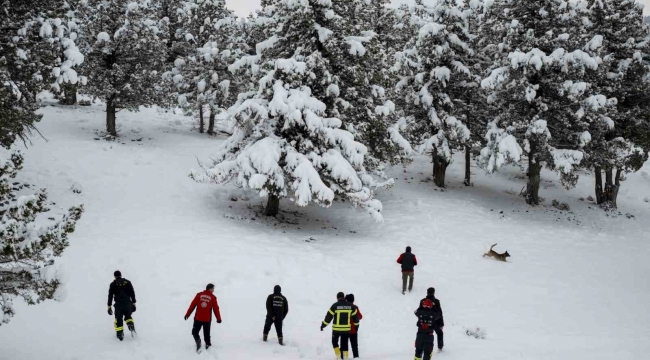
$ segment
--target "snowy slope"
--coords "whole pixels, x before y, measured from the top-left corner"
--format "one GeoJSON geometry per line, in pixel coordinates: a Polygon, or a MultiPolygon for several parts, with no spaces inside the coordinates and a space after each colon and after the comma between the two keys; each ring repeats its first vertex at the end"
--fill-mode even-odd
{"type": "Polygon", "coordinates": [[[196,184],[186,176],[199,159],[207,159],[221,139],[211,139],[190,130],[192,120],[150,109],[135,114],[119,113],[122,137],[118,143],[94,140],[96,130],[104,126],[101,105],[70,110],[55,106],[41,110],[46,115],[39,128],[48,141],[36,137],[26,154],[25,179],[49,189],[51,198],[64,207],[74,203],[85,203],[86,212],[61,263],[68,293],[66,300],[30,307],[19,303],[16,316],[9,325],[0,327],[0,359],[24,360],[121,359],[172,360],[194,358],[190,323],[182,318],[194,294],[214,281],[225,322],[212,328],[214,348],[200,358],[235,359],[333,359],[329,331],[319,332],[320,323],[338,291],[353,292],[364,314],[360,334],[361,358],[377,360],[411,359],[416,323],[412,312],[428,286],[435,286],[445,312],[446,352],[435,356],[452,360],[509,359],[644,359],[650,351],[650,311],[650,283],[646,278],[650,270],[650,202],[650,165],[624,182],[620,200],[621,216],[611,217],[579,198],[591,195],[592,179],[585,175],[577,189],[569,192],[560,187],[554,174],[545,173],[542,194],[548,202],[555,198],[570,203],[573,213],[561,212],[551,208],[528,208],[518,194],[525,182],[514,169],[488,177],[476,168],[473,188],[462,187],[461,163],[451,166],[448,191],[440,192],[428,180],[430,163],[421,158],[405,173],[400,167],[392,170],[398,186],[379,195],[384,204],[385,224],[377,226],[367,214],[340,203],[330,210],[315,207],[297,208],[283,203],[282,221],[258,217],[262,199],[234,188],[196,184]],[[105,306],[108,286],[116,268],[135,284],[139,308],[134,315],[140,338],[117,341],[105,306]],[[286,347],[260,342],[266,297],[276,283],[281,284],[291,306],[285,325],[286,347]],[[411,245],[419,259],[414,294],[400,295],[401,277],[395,260],[406,245],[411,245]],[[493,242],[513,256],[506,264],[480,257],[493,242]],[[483,327],[487,335],[484,341],[466,336],[465,328],[483,327]],[[83,192],[74,196],[69,187],[78,182],[83,192]]]}

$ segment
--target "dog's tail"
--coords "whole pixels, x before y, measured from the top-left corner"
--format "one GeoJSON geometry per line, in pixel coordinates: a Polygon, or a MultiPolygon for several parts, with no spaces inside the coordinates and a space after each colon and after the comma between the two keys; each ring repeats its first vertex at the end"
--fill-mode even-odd
{"type": "Polygon", "coordinates": [[[496,244],[495,244],[491,246],[490,249],[491,250],[493,250],[494,247],[498,245],[496,244]]]}

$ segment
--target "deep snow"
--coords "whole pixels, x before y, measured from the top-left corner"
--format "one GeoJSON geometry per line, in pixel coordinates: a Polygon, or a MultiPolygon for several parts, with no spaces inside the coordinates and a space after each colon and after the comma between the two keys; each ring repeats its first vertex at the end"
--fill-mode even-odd
{"type": "Polygon", "coordinates": [[[197,158],[205,161],[223,138],[210,138],[191,130],[192,120],[153,109],[117,114],[122,137],[116,143],[94,139],[104,120],[101,106],[64,108],[57,105],[42,109],[45,118],[38,128],[48,141],[36,137],[27,152],[23,179],[49,189],[51,199],[63,208],[74,203],[85,203],[86,211],[61,262],[67,289],[66,300],[29,307],[17,301],[17,314],[10,324],[0,327],[0,359],[24,360],[125,359],[173,360],[194,358],[191,323],[182,318],[193,296],[209,282],[215,282],[224,322],[212,328],[214,348],[198,357],[225,359],[333,359],[329,333],[318,331],[322,318],[340,290],[354,293],[364,316],[360,332],[361,357],[375,360],[412,359],[416,327],[413,312],[428,286],[435,286],[445,312],[445,353],[433,355],[444,359],[580,359],[645,359],[650,351],[650,282],[646,279],[650,269],[650,202],[650,165],[627,179],[620,193],[621,216],[611,217],[581,198],[592,194],[593,180],[585,174],[576,190],[564,191],[553,173],[544,173],[542,197],[569,202],[573,212],[560,212],[550,207],[529,208],[518,195],[525,181],[515,168],[488,176],[476,168],[473,188],[462,186],[462,159],[450,168],[448,191],[438,191],[428,178],[431,172],[428,159],[419,159],[405,172],[400,167],[389,171],[397,180],[396,188],[381,192],[385,223],[379,226],[364,212],[339,203],[329,210],[314,206],[299,208],[283,202],[281,221],[259,217],[261,198],[233,187],[198,184],[188,178],[189,170],[198,168],[197,158]],[[134,316],[139,337],[119,343],[114,336],[113,319],[106,314],[107,288],[117,268],[134,283],[139,306],[134,316]],[[275,284],[281,284],[291,306],[285,325],[286,347],[277,346],[273,332],[269,343],[261,343],[265,299],[275,284]],[[406,245],[411,245],[420,262],[416,270],[414,294],[401,295],[399,266],[394,262],[406,245]],[[509,264],[480,257],[495,242],[497,251],[510,251],[509,264]],[[484,341],[467,336],[464,329],[480,327],[487,333],[484,341]],[[82,189],[82,194],[72,194],[72,186],[82,189]]]}

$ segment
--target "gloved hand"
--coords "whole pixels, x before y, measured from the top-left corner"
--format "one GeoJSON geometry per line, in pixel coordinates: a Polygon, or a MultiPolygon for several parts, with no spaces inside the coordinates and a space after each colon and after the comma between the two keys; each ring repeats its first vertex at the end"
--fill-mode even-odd
{"type": "Polygon", "coordinates": [[[184,319],[186,322],[187,320],[189,317],[190,316],[185,316],[184,319]]]}
{"type": "Polygon", "coordinates": [[[322,332],[326,326],[327,325],[321,324],[320,329],[322,332]]]}
{"type": "Polygon", "coordinates": [[[217,323],[220,324],[222,323],[222,320],[217,320],[217,323]]]}
{"type": "Polygon", "coordinates": [[[108,306],[108,311],[107,311],[110,316],[114,315],[113,314],[113,311],[111,306],[108,306]]]}
{"type": "Polygon", "coordinates": [[[136,303],[133,303],[132,306],[132,312],[136,312],[136,303]]]}

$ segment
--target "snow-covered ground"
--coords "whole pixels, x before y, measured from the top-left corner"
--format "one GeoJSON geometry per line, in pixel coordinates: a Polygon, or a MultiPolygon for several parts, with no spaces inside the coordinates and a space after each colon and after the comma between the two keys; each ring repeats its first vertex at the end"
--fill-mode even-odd
{"type": "Polygon", "coordinates": [[[339,290],[355,294],[364,316],[360,333],[360,351],[364,360],[412,359],[416,327],[413,312],[428,286],[435,286],[445,312],[446,351],[433,357],[462,360],[551,359],[555,360],[644,359],[650,352],[650,280],[650,202],[650,165],[627,179],[620,193],[620,215],[610,216],[580,198],[592,195],[593,180],[585,174],[576,190],[565,191],[552,173],[544,173],[542,194],[548,205],[554,198],[569,203],[572,212],[561,212],[550,207],[529,208],[518,195],[525,181],[516,168],[490,176],[475,168],[474,188],[462,187],[462,162],[451,167],[448,190],[441,192],[428,179],[431,171],[428,159],[420,159],[405,171],[399,167],[391,170],[398,183],[394,189],[381,193],[386,223],[378,225],[364,212],[339,203],[330,210],[316,207],[299,208],[283,203],[281,220],[259,217],[261,198],[232,187],[198,184],[188,178],[189,170],[198,168],[197,158],[205,161],[223,138],[210,138],[191,130],[192,120],[150,109],[137,113],[118,113],[122,136],[116,143],[96,139],[95,132],[103,127],[104,114],[100,105],[70,109],[54,106],[41,110],[46,116],[38,128],[47,140],[35,137],[27,153],[23,179],[47,188],[58,206],[85,203],[85,213],[61,262],[66,282],[67,299],[31,307],[18,303],[17,314],[10,324],[0,327],[0,359],[24,360],[123,359],[177,360],[194,358],[191,323],[182,319],[191,299],[209,282],[215,283],[224,321],[212,329],[214,348],[198,357],[224,359],[333,359],[329,331],[319,332],[320,323],[339,290]],[[119,342],[114,336],[113,319],[105,312],[108,287],[117,268],[134,283],[139,306],[134,316],[140,337],[119,342]],[[281,284],[291,306],[285,325],[286,348],[277,345],[273,332],[269,343],[261,343],[265,299],[275,284],[281,284]],[[414,293],[402,297],[399,267],[394,261],[408,244],[421,262],[416,270],[414,293]],[[512,255],[508,264],[482,258],[482,254],[493,244],[512,255]],[[485,340],[466,336],[466,328],[485,329],[485,340]],[[82,194],[72,194],[71,187],[76,183],[82,194]]]}

